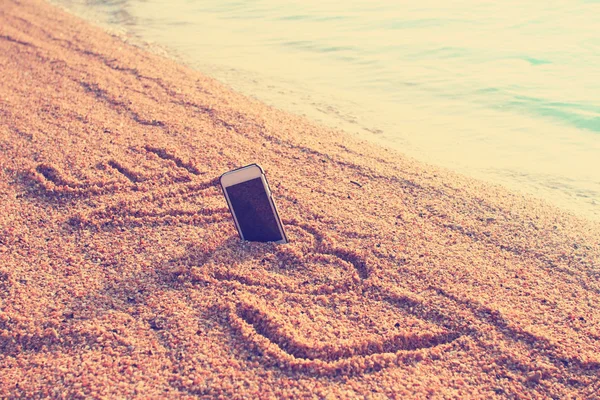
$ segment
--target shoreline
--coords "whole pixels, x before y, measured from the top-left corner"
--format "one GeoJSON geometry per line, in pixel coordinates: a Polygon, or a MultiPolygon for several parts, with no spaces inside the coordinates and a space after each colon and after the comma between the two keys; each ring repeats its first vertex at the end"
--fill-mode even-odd
{"type": "Polygon", "coordinates": [[[203,74],[128,44],[40,0],[9,0],[0,7],[0,118],[0,203],[4,212],[0,217],[0,369],[0,397],[200,397],[205,396],[328,397],[589,397],[598,392],[600,299],[600,224],[573,216],[539,201],[417,161],[273,108],[235,92],[203,74]],[[240,243],[215,179],[227,170],[257,161],[265,169],[290,240],[288,245],[240,243]]]}
{"type": "MultiPolygon", "coordinates": [[[[389,116],[391,104],[373,99],[376,103],[352,106],[357,99],[333,90],[320,91],[307,83],[312,79],[285,80],[268,72],[255,63],[237,65],[222,57],[219,65],[204,57],[193,55],[201,49],[186,52],[191,43],[182,48],[176,38],[169,36],[152,37],[137,20],[148,15],[127,9],[136,2],[127,6],[107,5],[84,7],[73,6],[69,12],[101,26],[111,32],[116,32],[128,42],[147,50],[149,46],[156,51],[218,80],[234,90],[281,110],[308,117],[317,124],[347,132],[377,145],[389,148],[424,163],[448,169],[463,175],[505,187],[509,190],[539,198],[566,211],[594,221],[600,221],[599,193],[594,173],[584,175],[583,171],[592,171],[595,164],[586,154],[581,158],[561,158],[556,151],[560,146],[556,142],[569,142],[569,136],[588,143],[588,154],[593,153],[594,143],[586,132],[565,131],[553,126],[546,120],[521,122],[538,125],[532,132],[514,135],[504,131],[496,131],[494,127],[481,123],[481,116],[469,115],[467,111],[454,113],[467,130],[472,130],[475,123],[482,136],[480,145],[469,142],[469,135],[459,133],[451,121],[438,133],[428,125],[420,125],[412,120],[420,114],[419,120],[437,120],[438,124],[448,116],[439,115],[437,111],[442,111],[437,99],[432,98],[427,106],[432,108],[432,115],[422,115],[409,104],[393,105],[395,119],[389,116]],[[532,148],[539,147],[534,153],[547,160],[553,154],[554,162],[550,164],[538,163],[519,151],[512,153],[505,148],[515,143],[532,148]],[[536,132],[545,131],[552,139],[543,145],[533,140],[536,132]],[[459,134],[466,141],[460,150],[453,147],[451,138],[459,134]],[[114,16],[122,12],[128,16],[126,25],[115,24],[114,16]],[[498,147],[503,149],[495,156],[490,156],[498,147]],[[403,131],[412,133],[402,134],[396,130],[401,126],[403,131]],[[160,37],[172,39],[161,41],[160,37]],[[559,140],[559,131],[564,137],[559,140]],[[562,164],[564,168],[554,168],[562,164]],[[145,43],[143,37],[151,42],[145,43]],[[375,109],[381,110],[375,115],[375,109]]],[[[148,23],[156,27],[160,19],[151,18],[148,23]]],[[[215,51],[218,45],[204,44],[215,51]]]]}

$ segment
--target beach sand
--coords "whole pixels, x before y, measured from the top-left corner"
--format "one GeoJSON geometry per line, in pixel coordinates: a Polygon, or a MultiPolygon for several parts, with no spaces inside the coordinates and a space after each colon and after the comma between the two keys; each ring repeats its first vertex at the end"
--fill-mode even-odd
{"type": "Polygon", "coordinates": [[[188,397],[259,398],[594,398],[600,390],[600,225],[577,218],[538,201],[416,161],[261,104],[189,68],[134,47],[39,0],[3,0],[0,9],[0,397],[125,397],[164,398],[188,397]],[[291,243],[284,245],[240,243],[217,180],[221,173],[256,161],[265,169],[291,243]]]}

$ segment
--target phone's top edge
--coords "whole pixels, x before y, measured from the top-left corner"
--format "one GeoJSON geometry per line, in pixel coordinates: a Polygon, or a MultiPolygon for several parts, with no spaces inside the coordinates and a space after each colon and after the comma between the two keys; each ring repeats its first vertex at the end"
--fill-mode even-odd
{"type": "Polygon", "coordinates": [[[252,167],[256,167],[260,170],[261,174],[264,174],[264,170],[263,169],[259,164],[255,163],[247,165],[246,165],[230,171],[228,171],[222,174],[219,178],[219,182],[222,183],[223,178],[227,175],[232,174],[236,172],[240,171],[244,169],[252,167]]]}

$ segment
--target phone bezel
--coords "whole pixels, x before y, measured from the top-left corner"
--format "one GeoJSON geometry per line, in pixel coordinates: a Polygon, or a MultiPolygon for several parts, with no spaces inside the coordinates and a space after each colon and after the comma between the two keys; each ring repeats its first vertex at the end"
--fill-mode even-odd
{"type": "Polygon", "coordinates": [[[263,169],[257,164],[252,164],[224,173],[219,179],[223,193],[226,199],[229,209],[234,221],[237,230],[241,240],[245,240],[232,206],[230,199],[227,192],[226,188],[233,185],[257,178],[261,178],[266,194],[275,217],[278,228],[283,239],[273,243],[282,244],[287,243],[287,237],[276,206],[274,201],[263,169]]]}

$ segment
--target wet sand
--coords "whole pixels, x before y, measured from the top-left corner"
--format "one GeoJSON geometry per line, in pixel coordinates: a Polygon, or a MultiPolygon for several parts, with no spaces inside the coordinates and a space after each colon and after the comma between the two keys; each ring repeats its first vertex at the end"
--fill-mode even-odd
{"type": "Polygon", "coordinates": [[[536,200],[435,168],[266,106],[234,92],[215,81],[174,62],[133,47],[39,0],[4,0],[0,12],[0,397],[125,397],[164,398],[188,397],[259,398],[494,398],[593,398],[600,390],[600,224],[584,221],[536,200]],[[291,243],[286,245],[244,243],[239,241],[216,178],[226,171],[255,161],[265,168],[291,243]]]}

